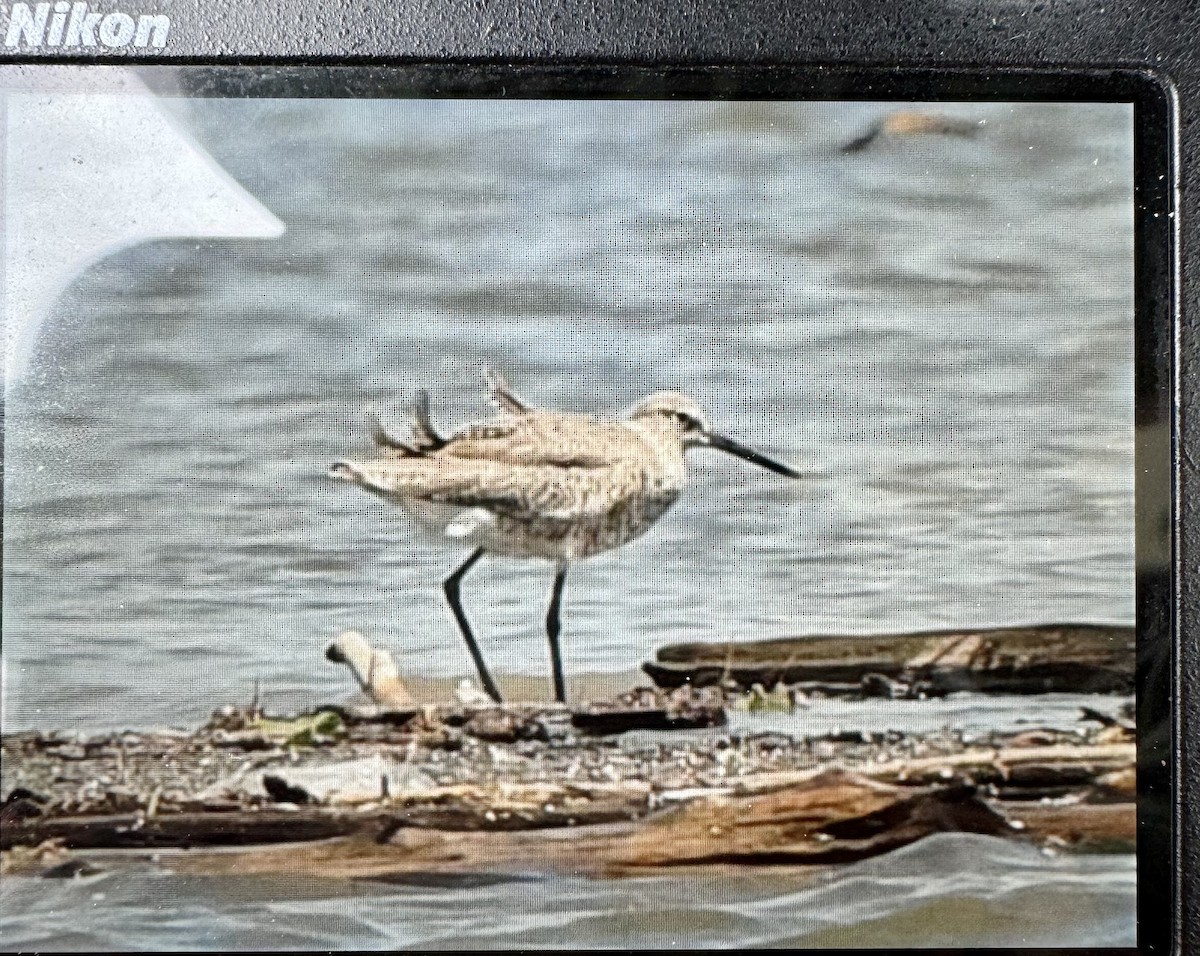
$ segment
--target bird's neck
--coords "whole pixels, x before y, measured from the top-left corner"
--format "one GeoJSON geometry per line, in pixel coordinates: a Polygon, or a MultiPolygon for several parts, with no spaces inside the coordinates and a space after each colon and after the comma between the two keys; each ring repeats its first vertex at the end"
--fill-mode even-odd
{"type": "Polygon", "coordinates": [[[684,456],[684,446],[677,433],[672,430],[657,428],[648,423],[633,422],[629,425],[638,432],[652,457],[647,469],[648,476],[656,491],[677,494],[686,482],[687,472],[684,456]]]}

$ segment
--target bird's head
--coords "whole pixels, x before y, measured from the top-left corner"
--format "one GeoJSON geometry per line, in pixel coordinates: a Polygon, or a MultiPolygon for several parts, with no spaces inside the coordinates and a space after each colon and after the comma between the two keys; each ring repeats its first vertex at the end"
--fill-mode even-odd
{"type": "Polygon", "coordinates": [[[651,394],[634,405],[628,412],[628,419],[644,423],[658,430],[674,434],[680,438],[686,446],[703,443],[702,437],[711,430],[706,414],[695,400],[680,392],[664,391],[651,394]]]}
{"type": "Polygon", "coordinates": [[[726,437],[713,432],[706,414],[695,400],[681,392],[665,391],[651,394],[634,405],[628,412],[628,418],[658,432],[672,435],[680,441],[684,448],[707,447],[723,451],[787,477],[798,478],[800,473],[726,437]]]}

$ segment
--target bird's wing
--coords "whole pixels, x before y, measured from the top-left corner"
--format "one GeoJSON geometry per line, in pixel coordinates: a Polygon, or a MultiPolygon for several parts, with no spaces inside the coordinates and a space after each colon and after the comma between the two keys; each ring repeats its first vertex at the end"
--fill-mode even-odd
{"type": "Polygon", "coordinates": [[[603,469],[553,466],[499,466],[492,463],[482,463],[468,475],[458,475],[421,495],[425,500],[473,509],[482,509],[493,514],[522,521],[573,521],[603,515],[639,494],[644,486],[644,472],[628,464],[614,465],[603,469]]]}
{"type": "Polygon", "coordinates": [[[391,458],[362,462],[343,462],[335,467],[334,476],[351,481],[385,497],[417,500],[467,509],[481,509],[489,513],[522,521],[573,521],[600,516],[643,493],[646,472],[634,463],[624,462],[601,468],[560,467],[551,465],[524,466],[479,459],[455,459],[444,455],[418,458],[391,458]]]}
{"type": "Polygon", "coordinates": [[[569,469],[605,469],[620,461],[641,461],[652,452],[639,436],[621,423],[598,420],[588,416],[559,413],[529,412],[519,417],[506,417],[491,423],[468,426],[450,438],[441,454],[458,459],[488,461],[509,465],[531,467],[542,466],[569,469]]]}

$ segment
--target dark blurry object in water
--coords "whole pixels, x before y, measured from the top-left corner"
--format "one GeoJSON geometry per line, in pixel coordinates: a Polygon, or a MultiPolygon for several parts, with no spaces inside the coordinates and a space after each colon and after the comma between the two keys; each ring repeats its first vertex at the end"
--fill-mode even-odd
{"type": "Polygon", "coordinates": [[[980,131],[986,121],[982,120],[977,121],[942,115],[905,110],[890,114],[876,121],[864,132],[841,146],[842,153],[861,152],[881,136],[948,135],[963,137],[973,136],[980,131]]]}
{"type": "Polygon", "coordinates": [[[105,871],[99,867],[87,861],[74,858],[50,867],[39,874],[42,879],[82,879],[102,875],[105,871]]]}

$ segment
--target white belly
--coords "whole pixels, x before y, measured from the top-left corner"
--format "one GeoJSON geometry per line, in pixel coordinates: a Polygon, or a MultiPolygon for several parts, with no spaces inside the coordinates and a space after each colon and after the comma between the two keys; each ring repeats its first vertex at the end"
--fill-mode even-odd
{"type": "Polygon", "coordinates": [[[465,508],[406,498],[398,502],[423,529],[448,541],[506,556],[549,559],[555,561],[573,561],[619,547],[645,533],[678,498],[678,491],[635,500],[598,515],[594,514],[522,520],[495,514],[483,508],[465,508]]]}

